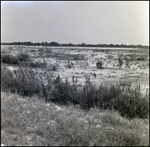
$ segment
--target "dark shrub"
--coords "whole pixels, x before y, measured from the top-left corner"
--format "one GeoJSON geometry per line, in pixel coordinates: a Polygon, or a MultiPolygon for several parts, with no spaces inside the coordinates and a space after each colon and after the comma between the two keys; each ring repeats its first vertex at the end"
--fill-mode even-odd
{"type": "Polygon", "coordinates": [[[139,56],[141,57],[137,57],[136,60],[143,61],[145,61],[147,58],[147,56],[139,56]]]}
{"type": "Polygon", "coordinates": [[[122,91],[119,86],[116,86],[116,87],[113,85],[109,86],[111,87],[102,86],[102,84],[99,88],[99,93],[97,97],[98,97],[98,107],[105,109],[110,108],[108,109],[112,109],[113,108],[114,100],[115,98],[119,96],[122,92],[122,91]]]}
{"type": "Polygon", "coordinates": [[[130,94],[125,93],[120,95],[114,99],[114,106],[113,104],[114,109],[119,111],[123,117],[124,116],[125,116],[129,118],[133,118],[138,117],[143,118],[147,118],[149,113],[149,107],[148,100],[141,95],[140,92],[135,92],[137,91],[130,90],[130,94]]]}
{"type": "Polygon", "coordinates": [[[15,56],[9,55],[1,55],[1,61],[5,63],[12,64],[17,64],[21,61],[27,61],[29,59],[29,55],[24,53],[19,53],[15,56]]]}
{"type": "Polygon", "coordinates": [[[102,61],[99,61],[96,63],[97,69],[103,69],[103,68],[102,64],[103,65],[102,61]]]}
{"type": "Polygon", "coordinates": [[[14,73],[8,69],[3,67],[2,70],[2,77],[1,75],[2,83],[2,89],[5,91],[17,92],[17,93],[22,95],[25,96],[30,96],[30,97],[35,94],[40,94],[42,87],[42,81],[39,80],[34,73],[34,72],[29,70],[20,68],[21,69],[16,70],[14,73]]]}
{"type": "Polygon", "coordinates": [[[78,101],[80,105],[81,108],[88,109],[91,107],[92,107],[96,106],[97,102],[97,100],[96,89],[94,85],[90,84],[85,84],[87,85],[84,85],[82,89],[78,91],[78,101]]]}
{"type": "Polygon", "coordinates": [[[33,52],[37,51],[33,49],[31,50],[29,51],[31,52],[33,52]]]}
{"type": "Polygon", "coordinates": [[[51,100],[56,102],[58,103],[67,104],[71,102],[71,103],[73,102],[73,98],[75,90],[75,88],[71,85],[70,84],[67,80],[64,82],[62,80],[59,75],[54,80],[53,82],[54,86],[53,92],[52,90],[53,98],[51,100]]]}
{"type": "Polygon", "coordinates": [[[57,65],[55,64],[50,64],[49,66],[49,70],[52,71],[57,71],[57,65]]]}
{"type": "Polygon", "coordinates": [[[13,87],[16,87],[16,83],[14,83],[15,79],[14,81],[13,72],[12,74],[11,70],[7,69],[6,67],[2,67],[1,70],[1,86],[2,90],[7,91],[8,91],[10,87],[11,92],[15,92],[16,89],[13,87]]]}
{"type": "Polygon", "coordinates": [[[17,54],[17,59],[20,61],[27,61],[29,59],[29,55],[25,53],[21,53],[23,52],[17,54]]]}
{"type": "Polygon", "coordinates": [[[67,65],[65,66],[68,68],[72,68],[73,67],[73,63],[68,61],[67,65]]]}
{"type": "Polygon", "coordinates": [[[3,55],[5,54],[1,55],[1,62],[11,64],[18,64],[19,62],[17,58],[17,57],[10,55],[3,55]]]}
{"type": "Polygon", "coordinates": [[[118,59],[119,65],[119,67],[120,69],[123,63],[121,57],[119,57],[118,59]]]}

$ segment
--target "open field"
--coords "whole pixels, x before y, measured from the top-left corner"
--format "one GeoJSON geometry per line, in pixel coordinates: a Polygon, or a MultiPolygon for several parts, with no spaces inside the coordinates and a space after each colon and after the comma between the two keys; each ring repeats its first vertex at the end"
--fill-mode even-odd
{"type": "MultiPolygon", "coordinates": [[[[21,47],[13,46],[2,46],[2,54],[8,54],[15,55],[20,52],[25,53],[29,55],[32,61],[46,62],[47,70],[53,66],[54,66],[53,72],[53,76],[56,77],[59,75],[64,80],[67,78],[69,82],[72,82],[72,78],[77,78],[77,85],[80,86],[84,84],[86,79],[85,77],[90,77],[90,81],[98,85],[103,84],[107,85],[114,84],[120,84],[126,86],[137,87],[140,83],[140,91],[143,93],[149,92],[149,50],[145,49],[119,48],[94,48],[62,47],[50,47],[20,46],[21,47]],[[103,64],[103,69],[97,69],[96,64],[100,59],[103,64]],[[119,69],[118,57],[121,57],[123,62],[121,68],[119,69]]],[[[44,78],[45,68],[37,68],[36,71],[38,73],[44,78]]],[[[8,65],[12,69],[18,68],[18,65],[8,65]]]]}
{"type": "Polygon", "coordinates": [[[1,68],[2,72],[1,77],[2,83],[1,102],[2,106],[1,111],[2,116],[1,131],[2,135],[1,144],[8,145],[66,145],[87,145],[118,146],[149,145],[149,59],[149,50],[145,49],[117,48],[94,48],[60,47],[25,46],[2,46],[1,53],[1,68]]]}

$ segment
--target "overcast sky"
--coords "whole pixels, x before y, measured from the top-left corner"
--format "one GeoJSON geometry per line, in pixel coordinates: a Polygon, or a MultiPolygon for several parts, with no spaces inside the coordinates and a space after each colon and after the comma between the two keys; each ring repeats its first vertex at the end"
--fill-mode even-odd
{"type": "Polygon", "coordinates": [[[125,44],[129,45],[132,44],[136,44],[149,45],[149,1],[131,1],[133,2],[127,1],[122,2],[114,1],[85,1],[70,1],[72,2],[66,1],[44,1],[32,1],[34,2],[26,1],[15,2],[13,1],[9,2],[1,1],[1,42],[23,42],[27,41],[36,42],[43,42],[47,41],[48,43],[54,41],[60,43],[70,43],[77,44],[81,43],[92,44],[125,44]]]}

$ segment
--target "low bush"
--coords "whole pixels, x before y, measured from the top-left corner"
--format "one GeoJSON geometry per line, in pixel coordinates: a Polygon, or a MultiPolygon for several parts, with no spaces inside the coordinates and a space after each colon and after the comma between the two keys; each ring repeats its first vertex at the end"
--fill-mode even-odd
{"type": "Polygon", "coordinates": [[[141,57],[137,57],[136,60],[143,61],[147,60],[147,56],[139,56],[141,57]]]}
{"type": "Polygon", "coordinates": [[[91,84],[91,85],[89,84],[85,84],[87,85],[84,85],[82,89],[78,90],[78,94],[77,96],[78,100],[77,101],[80,105],[81,108],[89,110],[88,109],[91,107],[95,107],[97,104],[97,98],[95,86],[91,84]]]}
{"type": "MultiPolygon", "coordinates": [[[[44,53],[53,53],[53,49],[49,48],[45,48],[44,51],[44,53]]],[[[43,51],[43,49],[38,50],[41,51],[43,51]]]]}
{"type": "Polygon", "coordinates": [[[113,107],[114,109],[119,111],[123,117],[124,116],[130,118],[140,117],[141,118],[147,118],[149,113],[149,104],[148,99],[144,98],[140,93],[140,92],[136,91],[132,90],[131,89],[129,94],[125,93],[126,94],[121,94],[117,97],[114,100],[113,107]]]}
{"type": "Polygon", "coordinates": [[[112,85],[109,87],[101,85],[97,90],[97,105],[99,108],[106,109],[113,109],[114,99],[120,95],[121,95],[122,91],[120,87],[118,86],[114,87],[116,86],[112,85]]]}
{"type": "Polygon", "coordinates": [[[118,59],[119,67],[120,69],[123,63],[122,58],[120,56],[118,59]]]}
{"type": "Polygon", "coordinates": [[[50,64],[49,66],[49,70],[52,71],[57,71],[57,65],[53,64],[50,64]]]}
{"type": "Polygon", "coordinates": [[[29,55],[24,53],[18,53],[16,56],[3,54],[2,56],[1,54],[1,62],[11,64],[19,64],[21,60],[22,61],[27,61],[29,59],[29,55]]]}
{"type": "Polygon", "coordinates": [[[18,64],[19,62],[17,58],[17,57],[10,55],[2,54],[1,57],[1,62],[11,64],[18,64]]]}
{"type": "Polygon", "coordinates": [[[29,70],[21,68],[13,72],[10,70],[4,67],[3,67],[1,71],[2,72],[1,76],[2,84],[1,82],[2,87],[2,91],[3,90],[7,92],[10,91],[14,93],[15,92],[16,92],[21,95],[26,96],[30,96],[30,97],[35,94],[40,94],[42,87],[42,81],[41,81],[37,78],[36,77],[35,73],[31,70],[29,70]]]}
{"type": "Polygon", "coordinates": [[[108,59],[113,59],[113,57],[110,53],[108,56],[108,59]]]}
{"type": "Polygon", "coordinates": [[[74,103],[74,95],[76,90],[74,86],[70,85],[70,83],[66,80],[67,81],[63,82],[59,75],[56,77],[56,80],[55,78],[53,82],[54,86],[54,90],[53,88],[52,94],[53,96],[51,100],[55,102],[65,104],[74,103]]]}
{"type": "Polygon", "coordinates": [[[68,68],[72,68],[73,67],[73,63],[68,61],[67,65],[65,66],[68,68]]]}
{"type": "Polygon", "coordinates": [[[99,61],[96,63],[97,69],[103,69],[103,65],[102,61],[99,61]]]}
{"type": "Polygon", "coordinates": [[[31,49],[30,52],[36,52],[36,50],[35,49],[31,49]]]}
{"type": "Polygon", "coordinates": [[[25,53],[22,52],[17,54],[17,59],[20,61],[27,61],[29,59],[29,55],[25,53]]]}
{"type": "Polygon", "coordinates": [[[46,68],[47,67],[47,63],[46,62],[32,61],[28,63],[29,66],[35,68],[46,68]]]}

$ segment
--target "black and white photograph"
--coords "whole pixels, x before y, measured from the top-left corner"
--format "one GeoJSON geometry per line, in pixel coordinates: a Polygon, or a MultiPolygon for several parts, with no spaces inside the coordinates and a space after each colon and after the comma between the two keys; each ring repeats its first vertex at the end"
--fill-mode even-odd
{"type": "Polygon", "coordinates": [[[1,146],[149,146],[149,1],[1,1],[1,146]]]}

